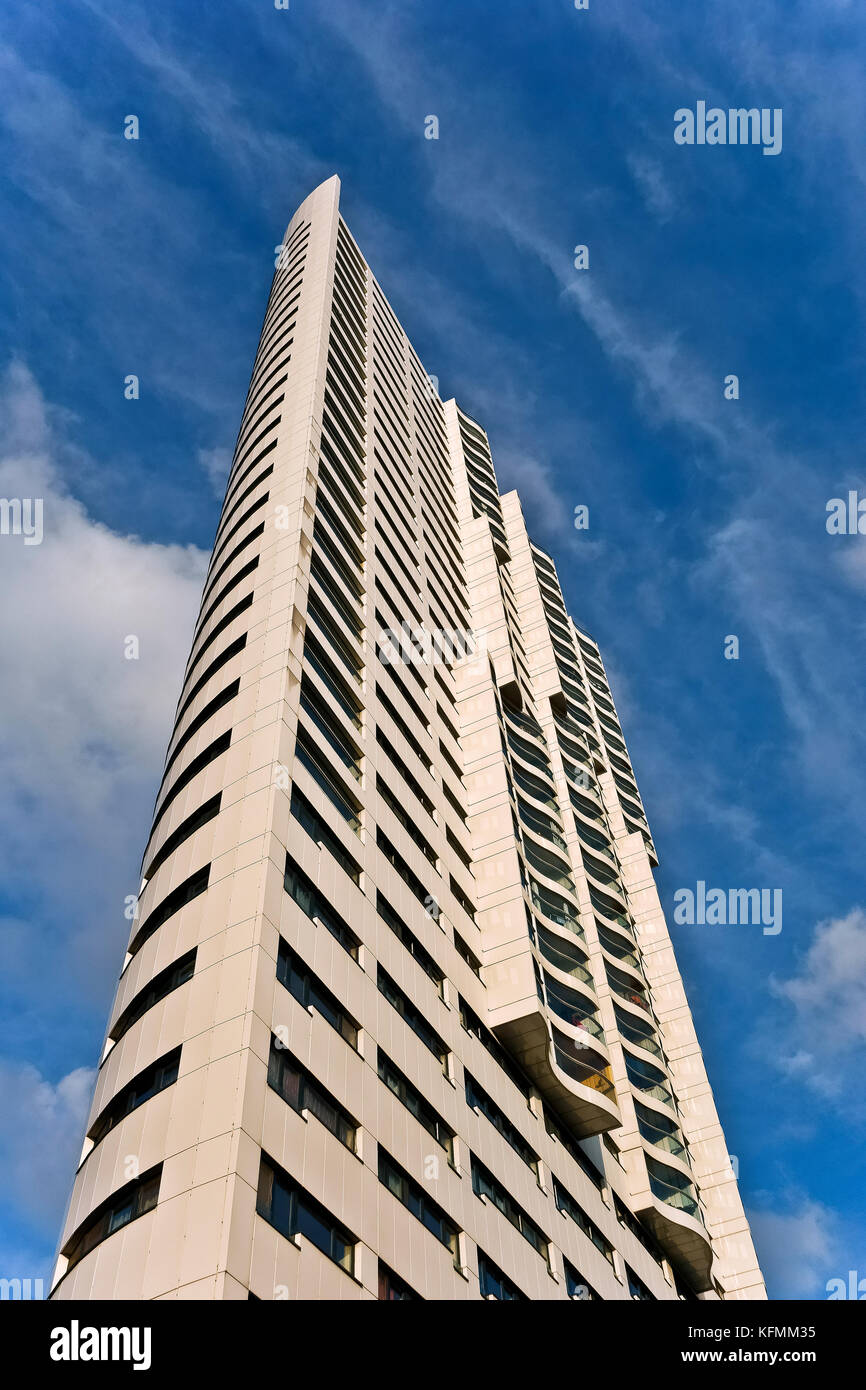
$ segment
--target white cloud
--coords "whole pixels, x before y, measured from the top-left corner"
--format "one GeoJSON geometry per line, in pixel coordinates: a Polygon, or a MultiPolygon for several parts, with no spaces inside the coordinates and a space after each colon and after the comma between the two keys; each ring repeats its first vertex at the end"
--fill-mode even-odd
{"type": "Polygon", "coordinates": [[[838,1092],[843,1085],[843,1078],[835,1065],[828,1066],[828,1062],[847,1059],[866,1043],[866,912],[858,907],[842,917],[818,923],[811,942],[794,975],[785,980],[770,980],[773,993],[793,1004],[795,1013],[795,1035],[802,1039],[802,1045],[789,1055],[787,1069],[802,1074],[805,1080],[825,1091],[829,1089],[838,1092]]]}
{"type": "Polygon", "coordinates": [[[670,220],[675,210],[675,199],[659,165],[647,155],[633,153],[627,156],[627,166],[649,210],[658,221],[663,224],[670,220]]]}
{"type": "MultiPolygon", "coordinates": [[[[18,917],[28,920],[42,950],[53,953],[49,976],[57,990],[69,970],[87,996],[104,1004],[108,982],[121,961],[126,929],[122,898],[134,890],[147,815],[170,729],[206,563],[206,555],[194,546],[160,545],[116,533],[92,519],[63,483],[69,421],[48,407],[26,367],[15,363],[0,381],[0,497],[37,497],[43,499],[44,535],[41,545],[24,546],[22,536],[0,535],[0,648],[4,653],[4,719],[0,734],[0,871],[16,893],[18,917]],[[139,640],[139,659],[125,660],[125,642],[132,635],[139,640]]],[[[7,944],[21,932],[14,921],[4,925],[7,944]]]]}
{"type": "MultiPolygon", "coordinates": [[[[31,1064],[0,1061],[0,1152],[4,1174],[3,1200],[20,1216],[28,1218],[42,1235],[57,1238],[80,1151],[95,1075],[93,1068],[77,1068],[52,1084],[31,1064]]],[[[26,1277],[32,1270],[12,1268],[10,1252],[3,1252],[1,1272],[9,1277],[26,1277]]]]}
{"type": "Polygon", "coordinates": [[[215,494],[222,500],[232,458],[232,451],[225,447],[216,447],[209,449],[201,449],[198,453],[198,461],[206,475],[215,494]]]}
{"type": "Polygon", "coordinates": [[[826,1298],[826,1280],[836,1274],[846,1258],[841,1254],[841,1223],[837,1213],[820,1203],[809,1199],[803,1199],[787,1212],[756,1209],[747,1212],[760,1263],[771,1299],[826,1298]]]}

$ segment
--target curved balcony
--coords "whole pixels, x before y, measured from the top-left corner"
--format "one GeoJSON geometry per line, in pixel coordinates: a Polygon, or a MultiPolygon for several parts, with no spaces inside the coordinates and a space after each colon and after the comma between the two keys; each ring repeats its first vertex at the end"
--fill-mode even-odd
{"type": "Polygon", "coordinates": [[[678,1126],[672,1118],[649,1108],[635,1100],[634,1105],[639,1132],[646,1142],[663,1151],[682,1164],[688,1169],[690,1165],[689,1151],[678,1126]]]}
{"type": "Polygon", "coordinates": [[[634,1046],[639,1047],[657,1057],[666,1065],[667,1060],[661,1044],[654,1029],[648,1022],[625,1013],[615,1002],[614,1011],[620,1036],[634,1046]]]}
{"type": "Polygon", "coordinates": [[[708,1291],[712,1286],[711,1270],[713,1258],[711,1241],[704,1225],[699,1204],[692,1185],[683,1175],[647,1156],[646,1160],[648,1191],[635,1200],[636,1214],[652,1233],[660,1247],[676,1267],[681,1269],[697,1292],[708,1291]]]}
{"type": "Polygon", "coordinates": [[[585,934],[578,918],[578,909],[576,900],[570,901],[544,884],[539,883],[530,876],[529,886],[532,905],[536,912],[557,926],[569,931],[585,942],[585,934]]]}
{"type": "Polygon", "coordinates": [[[556,979],[544,970],[544,984],[548,1008],[570,1027],[580,1031],[589,1033],[595,1041],[604,1044],[604,1031],[595,1014],[596,1002],[590,999],[556,979]]]}
{"type": "Polygon", "coordinates": [[[544,960],[556,969],[572,978],[579,980],[595,993],[594,979],[589,968],[589,957],[572,942],[561,937],[539,923],[536,928],[539,949],[544,960]]]}
{"type": "Polygon", "coordinates": [[[654,1065],[643,1058],[639,1058],[624,1050],[624,1057],[628,1079],[633,1088],[642,1094],[667,1106],[676,1113],[676,1102],[667,1075],[654,1065]]]}
{"type": "Polygon", "coordinates": [[[546,1012],[538,1007],[527,1013],[524,1007],[519,1016],[494,1026],[494,1031],[530,1077],[541,1094],[579,1137],[589,1137],[620,1126],[621,1120],[616,1101],[616,1093],[608,1060],[599,1050],[589,1031],[579,1030],[581,1036],[573,1039],[551,1023],[546,1012]]]}

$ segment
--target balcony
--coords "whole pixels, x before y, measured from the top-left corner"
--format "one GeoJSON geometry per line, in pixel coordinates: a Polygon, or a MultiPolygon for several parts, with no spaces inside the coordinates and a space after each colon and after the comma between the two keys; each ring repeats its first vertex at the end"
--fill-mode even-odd
{"type": "Polygon", "coordinates": [[[711,1273],[713,1254],[711,1242],[704,1225],[693,1187],[686,1177],[647,1156],[647,1189],[635,1198],[636,1214],[652,1233],[660,1247],[676,1268],[680,1269],[696,1292],[705,1292],[713,1288],[711,1273]]]}

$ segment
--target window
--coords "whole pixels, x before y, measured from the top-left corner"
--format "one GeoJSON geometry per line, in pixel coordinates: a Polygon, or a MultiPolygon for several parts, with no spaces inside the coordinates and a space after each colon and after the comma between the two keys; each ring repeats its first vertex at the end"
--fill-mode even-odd
{"type": "Polygon", "coordinates": [[[455,930],[454,935],[454,945],[458,953],[477,977],[481,979],[481,963],[461,936],[455,930]]]}
{"type": "Polygon", "coordinates": [[[567,1293],[570,1298],[582,1301],[600,1301],[600,1296],[589,1283],[565,1257],[563,1257],[567,1293]]]}
{"type": "Polygon", "coordinates": [[[420,1185],[413,1179],[379,1145],[378,1169],[379,1181],[444,1245],[451,1251],[455,1267],[459,1267],[459,1231],[440,1207],[426,1193],[420,1185]]]}
{"type": "Polygon", "coordinates": [[[308,917],[315,921],[321,922],[353,959],[357,961],[360,943],[358,939],[341,917],[291,857],[287,853],[284,881],[284,888],[308,917]]]}
{"type": "Polygon", "coordinates": [[[630,1296],[635,1300],[655,1300],[655,1296],[643,1282],[626,1263],[625,1268],[630,1296]]]}
{"type": "Polygon", "coordinates": [[[479,1287],[482,1297],[486,1299],[495,1299],[501,1301],[528,1301],[526,1297],[506,1275],[479,1249],[478,1254],[479,1287]]]}
{"type": "Polygon", "coordinates": [[[221,792],[210,799],[183,821],[167,839],[151,861],[143,875],[145,880],[150,879],[158,869],[177,848],[219,813],[221,802],[221,792]]]}
{"type": "Polygon", "coordinates": [[[395,847],[381,829],[377,827],[377,845],[385,857],[415,896],[425,906],[434,900],[434,895],[430,894],[425,886],[406,862],[395,847]]]}
{"type": "Polygon", "coordinates": [[[140,927],[129,949],[131,954],[135,954],[149,937],[171,917],[189,902],[204,892],[208,886],[210,863],[187,879],[167,896],[149,914],[140,927]]]}
{"type": "Polygon", "coordinates": [[[454,1134],[429,1103],[379,1047],[377,1057],[378,1074],[380,1079],[415,1117],[447,1153],[450,1162],[453,1162],[453,1146],[454,1134]]]}
{"type": "Polygon", "coordinates": [[[549,1260],[549,1252],[547,1238],[493,1175],[475,1156],[471,1155],[472,1190],[480,1197],[486,1197],[516,1227],[524,1237],[545,1260],[549,1260]]]}
{"type": "Polygon", "coordinates": [[[354,1152],[357,1127],[356,1122],[340,1105],[281,1044],[272,1034],[268,1070],[268,1085],[299,1113],[306,1109],[313,1115],[348,1148],[354,1152]]]}
{"type": "Polygon", "coordinates": [[[493,1058],[528,1102],[531,1092],[530,1084],[496,1038],[489,1031],[464,999],[459,995],[460,1020],[464,1029],[476,1038],[493,1058]]]}
{"type": "Polygon", "coordinates": [[[448,1050],[446,1045],[423,1015],[396,984],[380,964],[377,971],[377,984],[380,991],[427,1048],[437,1057],[444,1071],[447,1063],[448,1050]]]}
{"type": "Polygon", "coordinates": [[[440,996],[444,997],[443,990],[444,974],[428,951],[406,925],[380,892],[377,889],[376,905],[378,913],[436,986],[440,996]]]}
{"type": "Polygon", "coordinates": [[[116,1043],[151,1007],[190,979],[194,973],[196,956],[196,948],[188,953],[158,974],[135,995],[118,1019],[110,1034],[111,1040],[116,1043]]]}
{"type": "Polygon", "coordinates": [[[308,800],[298,789],[293,787],[291,801],[291,812],[315,842],[330,853],[356,885],[360,884],[361,868],[343,847],[341,842],[325,823],[308,800]]]}
{"type": "Polygon", "coordinates": [[[481,1112],[498,1131],[506,1141],[538,1177],[538,1157],[517,1129],[487,1093],[469,1073],[465,1071],[465,1090],[467,1105],[481,1112]]]}
{"type": "Polygon", "coordinates": [[[356,834],[360,833],[361,802],[334,773],[321,750],[317,747],[303,725],[298,725],[295,749],[296,759],[308,772],[343,819],[356,834]]]}
{"type": "Polygon", "coordinates": [[[320,1203],[306,1192],[281,1168],[263,1153],[261,1158],[256,1211],[287,1239],[302,1235],[349,1274],[353,1273],[356,1238],[343,1229],[320,1203]]]}
{"type": "Polygon", "coordinates": [[[588,1216],[579,1204],[554,1176],[553,1183],[555,1200],[558,1209],[578,1225],[610,1263],[613,1264],[613,1247],[611,1243],[588,1216]]]}
{"type": "Polygon", "coordinates": [[[617,1195],[613,1194],[614,1209],[618,1219],[623,1226],[630,1231],[657,1263],[661,1264],[663,1258],[657,1246],[649,1233],[638,1219],[621,1200],[617,1195]]]}
{"type": "Polygon", "coordinates": [[[95,1210],[77,1230],[62,1251],[68,1262],[67,1270],[72,1268],[90,1251],[115,1232],[151,1210],[157,1205],[162,1167],[160,1164],[113,1194],[95,1210]]]}
{"type": "Polygon", "coordinates": [[[159,1092],[171,1085],[177,1080],[181,1051],[179,1046],[141,1072],[119,1092],[114,1097],[101,1113],[87,1135],[95,1145],[126,1116],[159,1092]]]}
{"type": "Polygon", "coordinates": [[[380,1260],[378,1264],[378,1301],[422,1301],[418,1295],[401,1279],[380,1260]]]}
{"type": "Polygon", "coordinates": [[[313,1007],[353,1048],[357,1049],[359,1027],[344,1010],[336,998],[309,969],[305,964],[288,946],[284,940],[280,939],[277,967],[277,978],[303,1007],[313,1007]]]}

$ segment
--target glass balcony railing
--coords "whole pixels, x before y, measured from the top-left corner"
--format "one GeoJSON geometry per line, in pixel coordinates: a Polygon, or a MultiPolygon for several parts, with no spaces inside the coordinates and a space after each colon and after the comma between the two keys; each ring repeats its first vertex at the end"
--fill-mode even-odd
{"type": "Polygon", "coordinates": [[[605,1065],[602,1059],[595,1054],[598,1064],[594,1065],[589,1061],[581,1061],[570,1049],[574,1045],[554,1030],[554,1055],[557,1066],[567,1075],[581,1084],[596,1090],[613,1101],[617,1098],[610,1068],[605,1065]]]}
{"type": "Polygon", "coordinates": [[[697,1220],[703,1222],[701,1211],[692,1186],[686,1178],[665,1166],[647,1157],[647,1166],[651,1191],[658,1199],[668,1205],[685,1212],[697,1220]]]}
{"type": "Polygon", "coordinates": [[[545,971],[544,980],[548,1007],[569,1025],[587,1032],[594,1038],[604,1041],[604,1031],[592,1012],[590,1002],[582,998],[573,991],[555,981],[545,971]]]}
{"type": "Polygon", "coordinates": [[[639,1130],[643,1138],[649,1143],[668,1152],[690,1165],[689,1151],[676,1125],[671,1121],[666,1122],[664,1117],[648,1110],[636,1102],[635,1107],[639,1130]]]}

